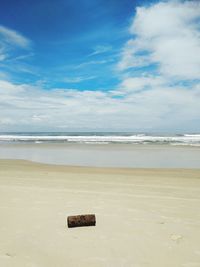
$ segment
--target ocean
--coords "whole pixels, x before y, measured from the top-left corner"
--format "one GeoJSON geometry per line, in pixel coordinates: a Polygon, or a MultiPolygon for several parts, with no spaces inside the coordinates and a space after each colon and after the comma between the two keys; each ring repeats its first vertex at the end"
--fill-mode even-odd
{"type": "Polygon", "coordinates": [[[185,133],[179,134],[165,134],[131,133],[129,132],[125,133],[119,132],[115,133],[111,132],[72,132],[68,133],[60,132],[37,132],[27,133],[19,132],[17,133],[0,133],[0,144],[11,143],[60,143],[99,144],[126,144],[149,145],[155,144],[162,145],[171,145],[178,146],[182,145],[187,146],[200,146],[200,133],[190,134],[185,133]]]}
{"type": "Polygon", "coordinates": [[[200,134],[153,134],[141,133],[137,134],[133,133],[80,133],[76,132],[72,133],[65,133],[0,133],[0,159],[20,159],[43,163],[63,165],[78,166],[104,167],[125,168],[191,168],[200,169],[200,134]]]}

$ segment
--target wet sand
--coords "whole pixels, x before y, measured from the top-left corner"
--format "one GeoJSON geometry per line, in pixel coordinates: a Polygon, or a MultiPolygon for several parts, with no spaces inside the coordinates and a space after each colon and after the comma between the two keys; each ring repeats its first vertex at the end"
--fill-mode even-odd
{"type": "Polygon", "coordinates": [[[129,168],[195,168],[200,169],[200,147],[190,146],[152,145],[119,144],[89,144],[49,143],[45,144],[0,144],[0,159],[21,159],[44,163],[56,164],[61,165],[97,167],[106,167],[129,168]]]}
{"type": "Polygon", "coordinates": [[[147,267],[180,267],[200,267],[200,170],[174,169],[131,169],[72,167],[48,165],[15,160],[0,160],[0,267],[64,267],[69,266],[77,267],[81,266],[94,267],[147,267]],[[97,221],[96,227],[88,227],[68,229],[66,223],[67,215],[95,213],[97,221]]]}

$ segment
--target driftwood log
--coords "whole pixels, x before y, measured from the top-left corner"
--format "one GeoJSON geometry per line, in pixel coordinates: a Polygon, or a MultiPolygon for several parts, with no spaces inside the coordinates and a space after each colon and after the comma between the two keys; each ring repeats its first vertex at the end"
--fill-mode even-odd
{"type": "Polygon", "coordinates": [[[67,220],[68,228],[78,227],[87,226],[95,226],[96,224],[96,219],[94,214],[90,214],[86,215],[80,215],[72,216],[68,216],[67,220]]]}

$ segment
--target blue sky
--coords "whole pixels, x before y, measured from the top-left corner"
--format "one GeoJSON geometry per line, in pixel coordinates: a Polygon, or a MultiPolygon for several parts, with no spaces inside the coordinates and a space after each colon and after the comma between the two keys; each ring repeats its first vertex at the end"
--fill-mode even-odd
{"type": "Polygon", "coordinates": [[[107,131],[135,131],[196,132],[200,131],[200,22],[200,1],[188,1],[174,0],[166,1],[102,0],[84,0],[74,1],[70,0],[16,1],[2,1],[0,12],[0,131],[107,131]]]}
{"type": "Polygon", "coordinates": [[[89,89],[94,90],[99,88],[105,90],[113,87],[119,81],[113,70],[113,66],[118,59],[118,53],[123,44],[128,37],[127,29],[133,14],[136,2],[131,0],[113,0],[109,1],[103,0],[83,0],[79,1],[65,0],[52,1],[47,0],[39,1],[40,0],[32,1],[22,0],[24,1],[4,1],[1,5],[1,24],[20,33],[31,41],[30,47],[25,50],[21,50],[17,49],[10,54],[5,64],[5,71],[9,68],[8,70],[12,75],[13,80],[20,83],[26,82],[34,83],[40,79],[47,87],[74,87],[78,84],[78,89],[89,89]],[[17,68],[12,68],[14,63],[17,68]],[[23,73],[20,72],[23,67],[23,73]]]}

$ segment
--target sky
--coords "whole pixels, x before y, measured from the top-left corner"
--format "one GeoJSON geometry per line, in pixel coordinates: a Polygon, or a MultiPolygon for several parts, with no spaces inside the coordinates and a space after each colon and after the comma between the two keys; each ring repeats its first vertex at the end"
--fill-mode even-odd
{"type": "Polygon", "coordinates": [[[169,1],[115,0],[17,0],[1,1],[0,18],[0,132],[13,131],[121,131],[144,132],[200,132],[200,1],[195,0],[189,1],[173,0],[169,1]]]}

